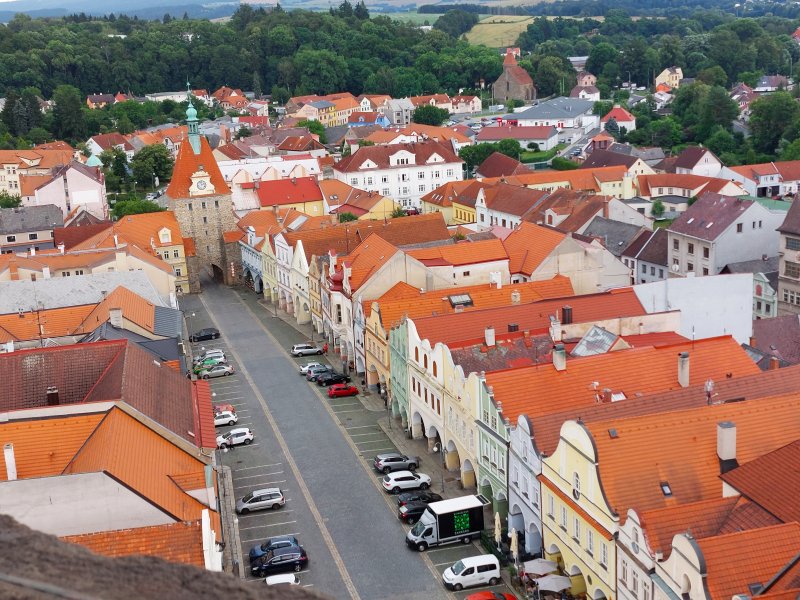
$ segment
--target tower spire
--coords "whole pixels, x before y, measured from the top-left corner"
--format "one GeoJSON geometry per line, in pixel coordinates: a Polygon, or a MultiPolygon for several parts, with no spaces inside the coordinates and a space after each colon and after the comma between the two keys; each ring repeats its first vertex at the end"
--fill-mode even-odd
{"type": "Polygon", "coordinates": [[[201,147],[200,140],[197,117],[197,111],[193,105],[190,85],[187,78],[187,100],[188,106],[186,112],[188,131],[188,139],[195,155],[199,155],[201,147]]]}

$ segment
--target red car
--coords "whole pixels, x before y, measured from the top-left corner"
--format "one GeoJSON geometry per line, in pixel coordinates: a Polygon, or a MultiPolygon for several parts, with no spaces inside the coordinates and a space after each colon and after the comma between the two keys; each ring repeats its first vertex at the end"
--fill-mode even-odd
{"type": "Polygon", "coordinates": [[[332,398],[336,397],[340,397],[353,396],[358,394],[358,390],[355,386],[348,384],[342,383],[331,385],[328,389],[328,396],[332,398]]]}
{"type": "Polygon", "coordinates": [[[236,410],[232,404],[219,404],[214,406],[214,413],[218,413],[226,411],[234,412],[235,414],[236,410]]]}
{"type": "Polygon", "coordinates": [[[515,600],[517,597],[509,593],[488,591],[481,591],[469,595],[463,600],[515,600]]]}

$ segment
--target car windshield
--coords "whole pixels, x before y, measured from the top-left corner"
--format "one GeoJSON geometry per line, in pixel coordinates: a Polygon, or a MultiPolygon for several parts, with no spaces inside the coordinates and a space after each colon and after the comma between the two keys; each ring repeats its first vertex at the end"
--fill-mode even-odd
{"type": "Polygon", "coordinates": [[[420,480],[420,476],[417,474],[412,474],[414,478],[418,480],[419,478],[420,480]]]}
{"type": "Polygon", "coordinates": [[[222,439],[227,440],[231,438],[232,436],[232,432],[229,432],[229,433],[222,435],[222,439]]]}
{"type": "Polygon", "coordinates": [[[250,493],[249,493],[242,498],[242,502],[247,503],[251,501],[253,499],[254,495],[252,492],[250,493]]]}
{"type": "Polygon", "coordinates": [[[455,575],[459,575],[465,568],[465,564],[461,561],[457,561],[452,567],[452,571],[455,575]]]}
{"type": "Polygon", "coordinates": [[[420,521],[415,524],[411,530],[411,534],[418,537],[422,534],[426,526],[425,524],[420,521]]]}

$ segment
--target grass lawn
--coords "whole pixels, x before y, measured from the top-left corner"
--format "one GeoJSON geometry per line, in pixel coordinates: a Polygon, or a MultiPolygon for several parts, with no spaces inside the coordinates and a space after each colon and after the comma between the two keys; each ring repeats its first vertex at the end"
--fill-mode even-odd
{"type": "Polygon", "coordinates": [[[675,219],[663,219],[659,220],[655,220],[653,225],[654,229],[664,228],[668,228],[672,223],[675,219]]]}
{"type": "Polygon", "coordinates": [[[526,163],[543,162],[550,160],[557,154],[558,150],[554,148],[548,151],[541,151],[537,152],[527,151],[523,151],[520,156],[520,162],[526,163]]]}
{"type": "Polygon", "coordinates": [[[465,36],[468,42],[472,44],[480,44],[496,48],[511,46],[515,45],[516,41],[520,34],[526,30],[528,25],[533,22],[533,17],[508,15],[496,15],[483,19],[477,23],[465,36]]]}

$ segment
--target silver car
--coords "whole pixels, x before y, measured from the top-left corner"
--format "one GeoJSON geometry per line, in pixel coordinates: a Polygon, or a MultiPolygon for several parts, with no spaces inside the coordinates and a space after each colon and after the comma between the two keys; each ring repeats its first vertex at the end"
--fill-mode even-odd
{"type": "Polygon", "coordinates": [[[297,344],[292,347],[291,354],[296,357],[310,355],[323,355],[323,348],[315,344],[307,343],[300,343],[302,344],[297,344]]]}
{"type": "Polygon", "coordinates": [[[198,377],[204,379],[227,376],[231,375],[235,372],[233,366],[225,364],[217,364],[207,369],[203,370],[198,373],[198,377]]]}
{"type": "Polygon", "coordinates": [[[285,498],[282,492],[279,488],[267,488],[253,491],[245,496],[236,503],[236,512],[239,514],[247,514],[251,511],[269,509],[276,509],[285,505],[285,498]]]}

